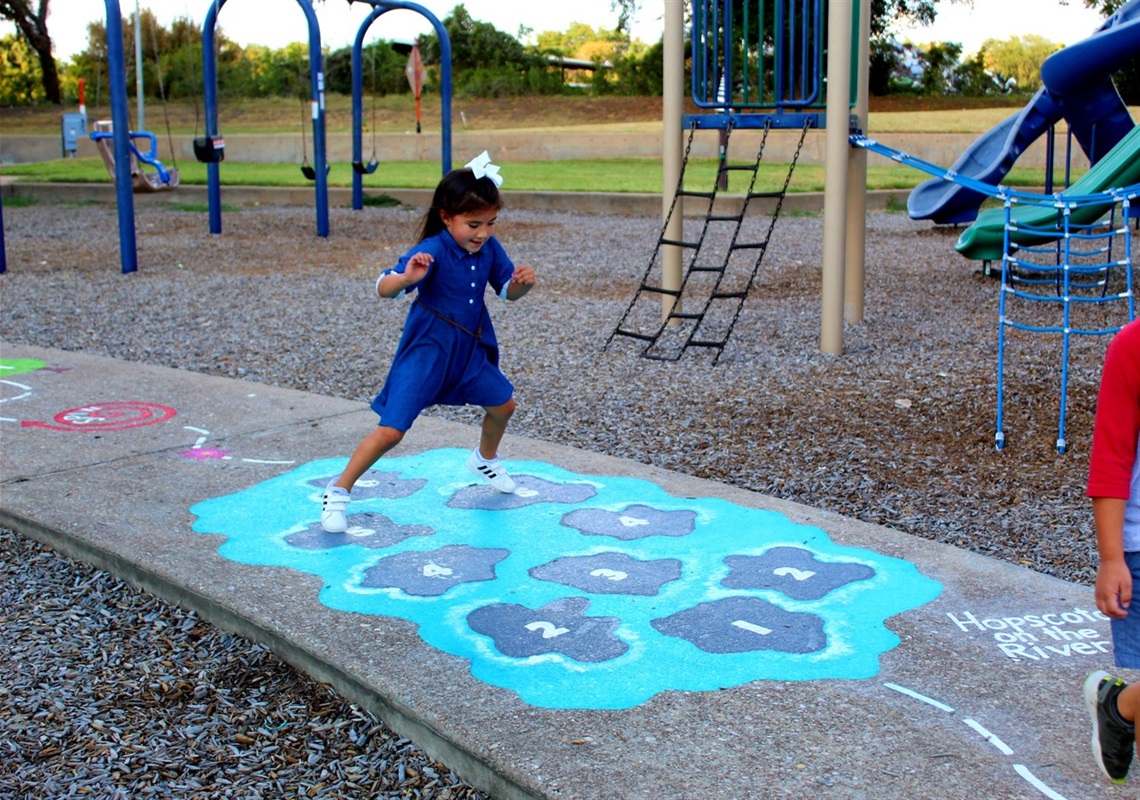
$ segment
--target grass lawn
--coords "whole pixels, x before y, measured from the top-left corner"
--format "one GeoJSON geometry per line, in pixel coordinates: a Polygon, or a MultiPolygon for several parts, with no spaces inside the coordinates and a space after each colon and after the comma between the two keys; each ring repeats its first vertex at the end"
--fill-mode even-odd
{"type": "MultiPolygon", "coordinates": [[[[553,96],[506,99],[456,99],[452,106],[455,131],[545,130],[550,131],[631,130],[660,131],[661,98],[553,96]]],[[[661,193],[661,164],[655,159],[617,158],[609,159],[511,163],[508,189],[540,191],[595,191],[661,193]]],[[[1008,98],[947,108],[948,103],[891,97],[873,103],[868,127],[871,132],[982,133],[1020,108],[1026,98],[1008,98]]],[[[281,98],[220,102],[219,117],[223,134],[296,134],[300,120],[298,102],[281,98]]],[[[111,182],[100,159],[88,158],[2,166],[5,177],[21,176],[32,182],[111,182]]],[[[257,164],[226,161],[221,166],[222,182],[228,185],[302,186],[307,183],[296,164],[257,164]]],[[[436,162],[388,162],[363,180],[367,189],[400,188],[433,188],[440,177],[436,162]]],[[[147,108],[147,127],[164,139],[168,122],[173,135],[188,135],[202,132],[201,108],[187,102],[161,104],[152,101],[147,108]]],[[[60,115],[67,108],[0,108],[0,129],[7,134],[58,136],[60,115]]],[[[365,126],[381,132],[403,132],[414,126],[414,100],[396,95],[366,101],[365,126]]],[[[869,160],[868,181],[870,189],[909,189],[928,178],[927,174],[873,157],[869,160]]],[[[327,106],[327,130],[331,134],[351,131],[351,99],[330,94],[327,106]]],[[[794,173],[789,192],[822,191],[824,181],[824,166],[801,163],[794,173]]],[[[712,187],[716,172],[715,159],[691,159],[687,171],[686,188],[704,190],[712,187]]],[[[783,185],[787,164],[764,164],[757,182],[757,191],[775,191],[783,185]]],[[[1020,188],[1040,187],[1044,178],[1037,168],[1014,168],[1003,183],[1020,188]]],[[[206,184],[205,165],[192,161],[177,164],[184,185],[206,184]]],[[[329,176],[330,186],[351,187],[351,165],[333,163],[329,176]]],[[[424,131],[439,131],[439,105],[430,98],[424,104],[424,131]]],[[[108,116],[109,109],[92,104],[87,110],[90,121],[108,116]]],[[[743,192],[744,179],[739,174],[731,176],[729,192],[743,192]]],[[[1140,108],[1132,111],[1140,119],[1140,108]]]]}
{"type": "MultiPolygon", "coordinates": [[[[661,162],[646,158],[617,158],[613,159],[511,162],[508,190],[661,193],[661,162]]],[[[19,176],[34,182],[108,183],[112,182],[100,158],[79,158],[2,167],[4,176],[19,176]]],[[[226,185],[303,186],[309,184],[297,165],[229,162],[221,163],[221,180],[226,185]]],[[[383,162],[374,174],[364,176],[364,188],[433,189],[441,176],[438,162],[383,162]]],[[[890,164],[872,164],[867,167],[869,189],[911,189],[929,176],[909,167],[890,164]]],[[[691,159],[686,171],[686,189],[710,190],[715,180],[717,165],[716,159],[691,159]]],[[[824,165],[799,164],[788,190],[796,193],[824,190],[824,165]]],[[[762,164],[757,181],[756,191],[776,191],[784,184],[787,164],[762,164]]],[[[206,166],[195,161],[178,163],[181,184],[206,185],[206,166]]],[[[1015,168],[1004,181],[1009,186],[1038,187],[1042,179],[1040,169],[1015,168]]],[[[337,163],[330,166],[329,186],[351,188],[353,171],[350,164],[337,163]]],[[[729,193],[742,193],[747,187],[744,176],[730,175],[729,193]]]]}

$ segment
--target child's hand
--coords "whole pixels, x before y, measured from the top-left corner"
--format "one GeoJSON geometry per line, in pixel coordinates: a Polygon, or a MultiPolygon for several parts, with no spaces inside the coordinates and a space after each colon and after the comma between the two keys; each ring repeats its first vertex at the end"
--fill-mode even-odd
{"type": "Polygon", "coordinates": [[[1097,607],[1101,612],[1114,619],[1122,619],[1127,616],[1132,597],[1132,582],[1131,573],[1125,562],[1121,561],[1102,562],[1097,574],[1095,590],[1095,596],[1097,607]]]}
{"type": "Polygon", "coordinates": [[[535,284],[535,274],[533,269],[528,265],[519,265],[515,269],[507,288],[506,296],[508,300],[516,300],[526,295],[535,284]]]}
{"type": "Polygon", "coordinates": [[[434,260],[431,254],[424,252],[418,252],[409,258],[405,266],[404,274],[409,281],[409,285],[418,282],[423,279],[426,275],[430,266],[434,260]]]}

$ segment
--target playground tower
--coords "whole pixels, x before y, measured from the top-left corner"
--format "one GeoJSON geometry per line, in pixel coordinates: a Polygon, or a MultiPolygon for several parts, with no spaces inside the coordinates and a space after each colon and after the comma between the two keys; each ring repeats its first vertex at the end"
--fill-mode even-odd
{"type": "MultiPolygon", "coordinates": [[[[684,0],[664,0],[663,187],[680,186],[684,130],[688,128],[786,127],[826,128],[824,247],[821,294],[821,350],[838,355],[843,352],[843,323],[863,320],[866,153],[849,145],[849,134],[866,129],[869,62],[870,0],[744,0],[743,19],[733,20],[733,0],[693,0],[692,59],[692,99],[704,114],[684,115],[684,0]],[[764,42],[765,30],[771,31],[770,41],[764,42]]],[[[682,247],[668,243],[664,245],[662,289],[676,292],[682,284],[682,247]]],[[[681,241],[684,197],[670,197],[663,193],[664,240],[681,241]]],[[[676,306],[673,298],[663,293],[663,314],[676,306]]]]}

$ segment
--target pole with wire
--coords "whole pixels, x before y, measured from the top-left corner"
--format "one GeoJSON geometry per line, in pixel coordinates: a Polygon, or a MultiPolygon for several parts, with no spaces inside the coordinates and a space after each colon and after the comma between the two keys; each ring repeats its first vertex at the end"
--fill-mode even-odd
{"type": "Polygon", "coordinates": [[[418,47],[418,43],[413,43],[405,70],[406,75],[414,94],[415,101],[416,133],[421,134],[421,95],[426,73],[418,47]]]}
{"type": "Polygon", "coordinates": [[[135,5],[134,33],[135,39],[136,81],[137,121],[137,130],[145,130],[144,111],[144,76],[143,53],[141,30],[141,19],[138,0],[136,0],[135,5]]]}

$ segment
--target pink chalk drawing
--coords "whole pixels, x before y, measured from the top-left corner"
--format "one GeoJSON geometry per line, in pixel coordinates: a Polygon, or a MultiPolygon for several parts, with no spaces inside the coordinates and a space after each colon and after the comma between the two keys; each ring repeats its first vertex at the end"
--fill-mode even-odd
{"type": "MultiPolygon", "coordinates": [[[[181,457],[201,462],[213,460],[230,460],[234,458],[232,450],[225,450],[213,447],[204,447],[205,443],[210,435],[210,431],[200,428],[188,425],[183,426],[185,430],[200,434],[199,438],[190,449],[179,453],[181,457]]],[[[241,462],[253,464],[276,465],[288,465],[296,463],[292,460],[269,460],[246,458],[240,458],[241,462]]]]}
{"type": "Polygon", "coordinates": [[[110,401],[90,404],[62,411],[53,417],[54,424],[50,422],[26,420],[21,422],[21,427],[32,427],[53,430],[77,432],[102,432],[122,430],[162,423],[176,416],[176,410],[166,406],[136,401],[110,401]]]}
{"type": "Polygon", "coordinates": [[[194,447],[188,450],[184,451],[178,454],[184,458],[200,461],[219,459],[226,460],[232,451],[215,448],[194,447]]]}

